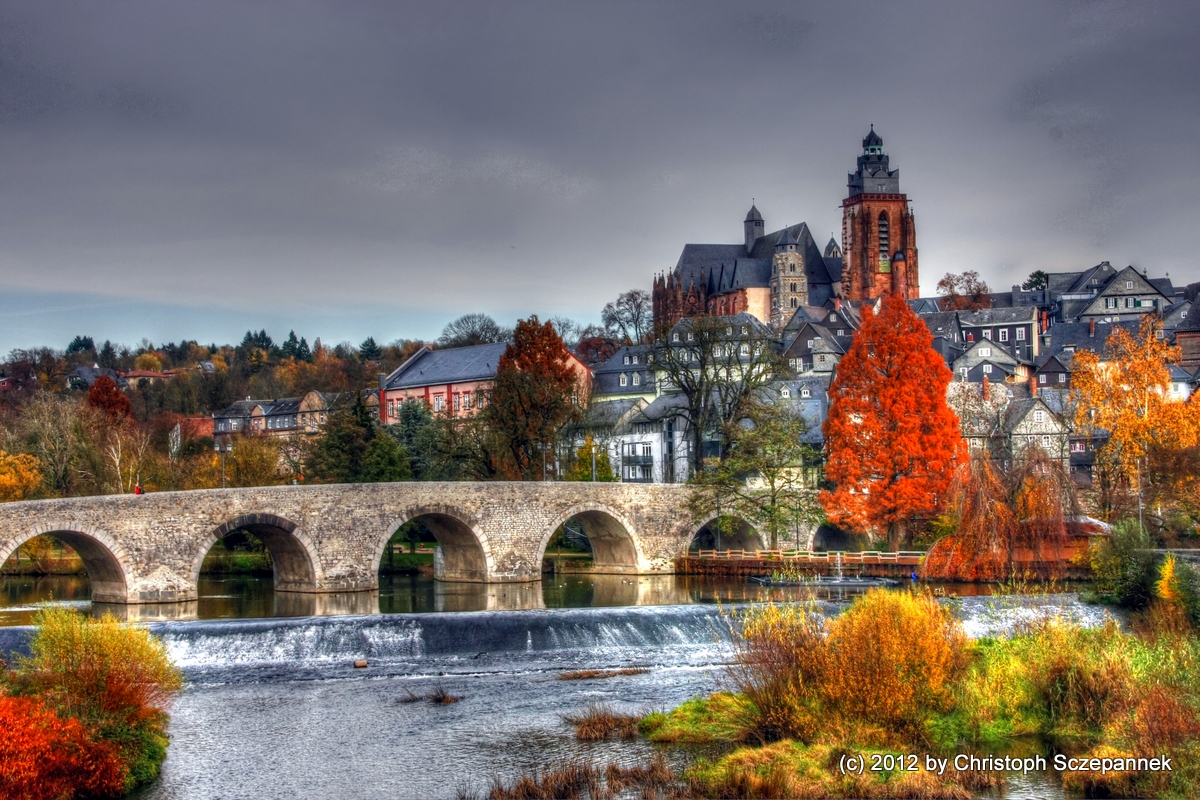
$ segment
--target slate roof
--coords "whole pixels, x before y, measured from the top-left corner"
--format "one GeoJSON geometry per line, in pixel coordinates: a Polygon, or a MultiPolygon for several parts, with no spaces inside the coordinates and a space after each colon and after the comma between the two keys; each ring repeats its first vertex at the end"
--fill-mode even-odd
{"type": "Polygon", "coordinates": [[[619,394],[638,395],[654,392],[654,374],[647,361],[652,349],[650,345],[634,345],[620,348],[608,361],[594,369],[592,389],[594,394],[605,395],[619,394]],[[634,372],[642,374],[640,384],[635,386],[632,382],[632,376],[634,372]],[[622,372],[630,377],[626,386],[621,386],[619,379],[622,372]],[[638,364],[625,364],[625,358],[637,356],[638,364]]]}
{"type": "Polygon", "coordinates": [[[1016,307],[996,307],[971,311],[962,311],[958,312],[961,325],[967,327],[977,327],[1035,322],[1037,318],[1037,308],[1033,306],[1020,306],[1016,307]]]}
{"type": "Polygon", "coordinates": [[[85,367],[81,366],[73,370],[65,377],[68,384],[76,380],[81,380],[90,388],[99,377],[105,376],[110,378],[120,388],[128,387],[128,380],[111,368],[101,367],[85,367]]]}
{"type": "Polygon", "coordinates": [[[1050,345],[1043,344],[1041,351],[1044,356],[1054,355],[1062,351],[1064,347],[1074,346],[1076,350],[1089,350],[1097,353],[1101,352],[1108,337],[1116,327],[1123,327],[1135,336],[1138,332],[1140,320],[1127,320],[1113,323],[1096,321],[1094,336],[1090,334],[1090,322],[1062,323],[1052,325],[1046,333],[1050,336],[1050,345]]]}
{"type": "Polygon", "coordinates": [[[1011,401],[1004,412],[1002,420],[1002,428],[1008,434],[1032,411],[1037,407],[1044,406],[1061,427],[1066,428],[1065,424],[1056,412],[1050,409],[1048,405],[1037,398],[1019,398],[1011,401]]]}
{"type": "Polygon", "coordinates": [[[498,367],[498,363],[506,348],[507,343],[491,343],[466,347],[431,350],[424,348],[395,370],[386,380],[385,388],[389,390],[420,387],[438,384],[458,383],[495,378],[498,367]]]}
{"type": "MultiPolygon", "coordinates": [[[[704,285],[710,295],[720,294],[746,287],[768,287],[771,275],[771,267],[776,244],[786,236],[794,239],[803,255],[810,292],[815,285],[831,285],[835,280],[805,222],[760,236],[753,244],[748,254],[744,244],[685,244],[675,268],[675,275],[685,291],[694,283],[698,287],[704,285]]],[[[840,260],[836,267],[836,281],[841,279],[841,265],[840,260]]]]}

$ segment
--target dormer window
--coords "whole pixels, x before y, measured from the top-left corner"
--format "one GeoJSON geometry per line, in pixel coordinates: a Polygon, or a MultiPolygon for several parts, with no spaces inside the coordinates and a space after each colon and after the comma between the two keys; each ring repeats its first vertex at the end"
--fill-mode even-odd
{"type": "Polygon", "coordinates": [[[750,356],[750,348],[748,344],[743,343],[740,348],[740,354],[743,356],[750,356]]]}
{"type": "Polygon", "coordinates": [[[687,339],[690,343],[690,341],[694,341],[694,332],[689,331],[687,335],[687,339]]]}
{"type": "Polygon", "coordinates": [[[627,365],[630,364],[630,358],[627,354],[623,359],[623,363],[627,365]]]}
{"type": "Polygon", "coordinates": [[[780,395],[782,398],[786,399],[790,398],[790,391],[788,387],[783,387],[781,390],[780,395]]]}
{"type": "Polygon", "coordinates": [[[628,380],[628,376],[623,372],[619,377],[619,386],[623,387],[627,386],[628,380]]]}
{"type": "Polygon", "coordinates": [[[726,333],[727,336],[732,336],[733,330],[732,326],[727,326],[726,333]]]}
{"type": "Polygon", "coordinates": [[[640,377],[641,379],[640,373],[634,373],[632,376],[632,382],[634,386],[638,386],[641,382],[640,377]]]}
{"type": "Polygon", "coordinates": [[[632,364],[636,364],[635,365],[639,363],[639,359],[638,355],[634,355],[631,357],[632,363],[632,364]]]}
{"type": "Polygon", "coordinates": [[[808,398],[811,396],[811,392],[809,388],[803,387],[800,392],[801,398],[808,398]]]}
{"type": "MultiPolygon", "coordinates": [[[[747,326],[742,326],[741,331],[742,335],[748,335],[749,331],[747,326]]],[[[794,284],[793,286],[793,292],[794,290],[794,284]]]]}
{"type": "Polygon", "coordinates": [[[673,334],[672,339],[673,342],[678,342],[680,341],[680,337],[678,333],[677,332],[673,334]]]}

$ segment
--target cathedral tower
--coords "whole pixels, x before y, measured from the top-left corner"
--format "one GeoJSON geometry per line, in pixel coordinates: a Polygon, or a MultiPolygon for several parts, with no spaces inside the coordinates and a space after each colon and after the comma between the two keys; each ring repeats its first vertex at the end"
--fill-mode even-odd
{"type": "Polygon", "coordinates": [[[842,292],[844,298],[852,301],[873,300],[881,296],[894,295],[907,299],[917,298],[920,292],[914,216],[908,205],[907,196],[899,191],[899,169],[889,170],[889,157],[883,150],[883,141],[873,128],[863,140],[863,151],[857,161],[857,171],[848,176],[848,196],[843,202],[842,249],[844,253],[842,292]]]}

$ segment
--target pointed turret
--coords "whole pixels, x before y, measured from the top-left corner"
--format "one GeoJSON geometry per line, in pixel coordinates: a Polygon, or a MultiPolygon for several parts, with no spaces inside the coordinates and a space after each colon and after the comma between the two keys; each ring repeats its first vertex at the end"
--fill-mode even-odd
{"type": "Polygon", "coordinates": [[[744,221],[745,248],[748,255],[753,249],[754,244],[765,232],[765,223],[762,216],[753,203],[744,221]]]}
{"type": "Polygon", "coordinates": [[[842,249],[835,239],[831,235],[831,238],[826,246],[823,255],[824,258],[837,258],[839,259],[843,257],[842,249]]]}

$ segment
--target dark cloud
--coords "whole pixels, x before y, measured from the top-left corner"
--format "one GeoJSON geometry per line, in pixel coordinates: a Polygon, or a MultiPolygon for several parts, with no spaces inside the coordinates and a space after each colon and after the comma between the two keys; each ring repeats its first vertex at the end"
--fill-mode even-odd
{"type": "Polygon", "coordinates": [[[0,348],[65,341],[79,331],[103,338],[234,338],[260,318],[330,339],[435,335],[445,319],[481,309],[507,320],[533,313],[595,317],[604,300],[671,267],[686,241],[736,241],[751,196],[773,226],[807,220],[815,231],[838,231],[845,180],[868,122],[880,129],[917,212],[925,290],[947,271],[976,268],[1000,288],[1036,269],[1077,268],[1106,259],[1196,280],[1191,244],[1174,232],[1193,226],[1200,203],[1189,156],[1200,113],[1195,4],[1054,3],[996,4],[595,3],[155,2],[93,4],[0,3],[0,287],[30,312],[0,324],[0,348]]]}

